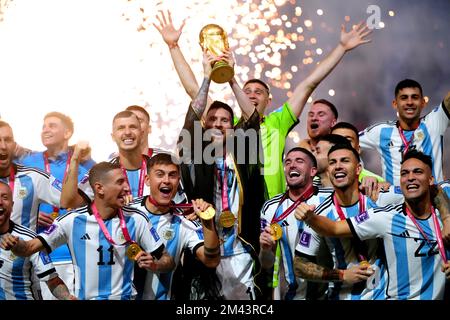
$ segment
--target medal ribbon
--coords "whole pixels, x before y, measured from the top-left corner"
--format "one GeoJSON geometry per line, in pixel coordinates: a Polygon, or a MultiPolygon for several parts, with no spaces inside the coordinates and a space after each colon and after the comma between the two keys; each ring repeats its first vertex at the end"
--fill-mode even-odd
{"type": "MultiPolygon", "coordinates": [[[[183,210],[184,212],[183,214],[179,214],[175,212],[171,212],[175,215],[184,216],[192,213],[192,210],[191,210],[193,207],[192,203],[188,203],[176,204],[172,202],[168,207],[172,209],[176,209],[178,208],[183,210]]],[[[162,205],[157,202],[154,198],[149,195],[148,198],[150,202],[154,205],[158,207],[163,207],[162,205]]]]}
{"type": "MultiPolygon", "coordinates": [[[[228,190],[228,176],[226,162],[226,154],[224,154],[223,161],[224,175],[222,181],[222,186],[221,191],[222,197],[222,212],[225,211],[229,210],[228,190]]],[[[219,182],[221,181],[219,171],[220,170],[216,169],[217,178],[219,182]]]]}
{"type": "Polygon", "coordinates": [[[412,134],[411,138],[408,142],[405,136],[404,132],[399,123],[397,121],[397,126],[401,140],[402,140],[402,145],[404,146],[403,153],[402,151],[403,157],[407,152],[408,150],[410,145],[414,139],[414,134],[415,128],[412,134]]]}
{"type": "MultiPolygon", "coordinates": [[[[436,234],[437,241],[439,252],[441,256],[444,263],[447,263],[447,259],[443,243],[440,227],[434,208],[431,205],[431,212],[433,220],[434,227],[436,234]]],[[[408,216],[413,222],[416,227],[422,235],[426,240],[429,245],[431,245],[431,241],[427,236],[424,231],[420,226],[415,218],[411,213],[408,207],[406,205],[405,209],[408,216]]]]}
{"type": "Polygon", "coordinates": [[[301,194],[299,198],[280,215],[277,218],[276,213],[281,205],[286,199],[288,195],[288,192],[285,193],[279,203],[277,209],[273,218],[272,219],[271,224],[273,224],[283,220],[302,202],[303,202],[310,198],[314,193],[314,188],[312,184],[310,184],[306,190],[301,194]]]}
{"type": "MultiPolygon", "coordinates": [[[[345,221],[346,217],[340,205],[339,205],[336,193],[334,193],[333,196],[333,201],[337,212],[339,216],[340,220],[345,221]]],[[[365,206],[364,196],[360,193],[359,194],[359,213],[366,211],[365,206]]],[[[359,252],[357,252],[358,260],[363,261],[367,260],[364,256],[364,255],[359,252]]],[[[359,246],[355,245],[355,249],[359,246]]],[[[363,243],[360,241],[359,241],[359,242],[363,243]]],[[[356,250],[359,251],[361,250],[356,250]]]]}
{"type": "Polygon", "coordinates": [[[121,209],[118,209],[118,213],[120,222],[120,226],[125,239],[125,242],[121,244],[116,244],[109,233],[96,207],[95,202],[91,204],[91,207],[92,211],[105,237],[108,241],[110,244],[114,245],[123,246],[128,244],[129,243],[134,243],[129,234],[126,225],[125,219],[123,213],[121,209]]]}
{"type": "MultiPolygon", "coordinates": [[[[47,151],[46,150],[43,154],[44,162],[44,167],[46,172],[50,174],[51,174],[51,172],[48,155],[47,151]]],[[[62,183],[65,179],[68,171],[71,159],[72,154],[69,150],[67,154],[67,159],[64,174],[62,183]]],[[[52,206],[54,212],[58,213],[59,212],[59,208],[54,206],[52,206]]]]}
{"type": "MultiPolygon", "coordinates": [[[[143,195],[144,183],[146,173],[146,161],[144,157],[142,157],[142,162],[140,170],[139,178],[138,191],[138,197],[140,197],[143,195]],[[145,174],[144,172],[145,170],[145,174]]],[[[127,170],[123,167],[121,163],[120,162],[120,166],[122,170],[127,182],[131,190],[131,186],[129,182],[127,174],[127,170]]]]}

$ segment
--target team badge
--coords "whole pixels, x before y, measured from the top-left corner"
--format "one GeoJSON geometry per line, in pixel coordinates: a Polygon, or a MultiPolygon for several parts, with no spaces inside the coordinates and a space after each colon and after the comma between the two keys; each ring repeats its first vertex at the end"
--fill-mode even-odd
{"type": "Polygon", "coordinates": [[[416,132],[415,134],[417,139],[419,140],[423,140],[424,138],[424,133],[421,131],[416,131],[416,132]]]}
{"type": "Polygon", "coordinates": [[[14,254],[11,250],[9,257],[10,260],[13,261],[17,258],[15,254],[14,256],[14,254]]]}
{"type": "Polygon", "coordinates": [[[165,240],[169,240],[173,239],[174,235],[174,230],[172,229],[167,229],[163,231],[163,237],[165,240]]]}
{"type": "Polygon", "coordinates": [[[18,192],[18,196],[20,199],[24,199],[27,196],[28,192],[26,188],[27,187],[23,187],[23,186],[19,188],[18,192]]]}
{"type": "Polygon", "coordinates": [[[123,233],[120,231],[119,232],[118,236],[120,241],[123,242],[125,242],[125,238],[123,233]]]}

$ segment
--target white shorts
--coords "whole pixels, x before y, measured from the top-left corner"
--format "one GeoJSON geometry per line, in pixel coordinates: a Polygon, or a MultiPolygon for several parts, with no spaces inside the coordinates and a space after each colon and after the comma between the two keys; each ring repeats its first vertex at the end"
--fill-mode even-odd
{"type": "MultiPolygon", "coordinates": [[[[53,264],[58,274],[59,278],[61,278],[68,288],[71,295],[75,295],[75,288],[74,270],[72,262],[54,262],[53,264]]],[[[41,292],[43,300],[57,300],[57,298],[53,296],[47,285],[45,281],[41,281],[41,292]]]]}
{"type": "Polygon", "coordinates": [[[222,257],[219,265],[216,270],[217,275],[222,285],[222,293],[226,300],[255,300],[255,295],[252,271],[253,267],[253,260],[250,254],[246,253],[239,254],[227,257],[222,257]]]}

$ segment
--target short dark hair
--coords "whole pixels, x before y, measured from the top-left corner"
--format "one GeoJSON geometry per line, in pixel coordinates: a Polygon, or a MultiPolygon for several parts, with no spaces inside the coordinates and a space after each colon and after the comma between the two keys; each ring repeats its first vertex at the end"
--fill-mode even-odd
{"type": "Polygon", "coordinates": [[[331,129],[331,133],[336,129],[347,129],[352,130],[355,134],[358,140],[359,138],[359,132],[357,128],[352,124],[348,122],[337,122],[331,129]]]}
{"type": "Polygon", "coordinates": [[[176,166],[178,171],[180,171],[180,167],[179,164],[174,161],[174,157],[177,157],[173,154],[171,154],[163,152],[155,155],[147,162],[147,169],[148,173],[155,165],[174,165],[176,166]]]}
{"type": "Polygon", "coordinates": [[[233,110],[228,104],[215,100],[210,106],[208,113],[212,110],[219,109],[225,109],[230,115],[230,120],[233,125],[234,114],[233,110]]]}
{"type": "Polygon", "coordinates": [[[130,106],[129,106],[124,110],[129,111],[136,111],[141,112],[146,116],[148,124],[150,121],[150,116],[146,109],[145,108],[138,105],[132,105],[130,106]]]}
{"type": "Polygon", "coordinates": [[[421,85],[416,81],[411,79],[404,79],[397,84],[395,88],[394,96],[398,96],[396,95],[400,92],[399,91],[405,88],[419,88],[421,96],[423,96],[423,93],[421,85]]]}
{"type": "Polygon", "coordinates": [[[291,149],[286,153],[286,156],[293,152],[297,152],[298,151],[303,153],[308,156],[312,163],[313,167],[317,167],[317,161],[313,154],[308,150],[304,148],[300,147],[295,147],[291,149]]]}
{"type": "Polygon", "coordinates": [[[71,118],[68,116],[62,113],[55,111],[47,113],[44,117],[44,120],[50,117],[55,117],[61,120],[61,121],[67,129],[73,133],[74,131],[74,124],[71,118]]]}
{"type": "Polygon", "coordinates": [[[99,182],[103,183],[105,180],[105,176],[111,171],[117,169],[121,169],[120,165],[115,163],[107,162],[103,161],[96,164],[90,169],[89,174],[89,183],[92,189],[95,190],[94,187],[95,183],[99,182]]]}
{"type": "Polygon", "coordinates": [[[332,152],[339,150],[348,150],[352,152],[359,163],[360,161],[360,157],[357,151],[348,143],[346,144],[337,144],[331,147],[328,153],[328,157],[332,152]]]}
{"type": "Polygon", "coordinates": [[[134,117],[139,121],[139,120],[135,114],[132,111],[126,110],[125,111],[121,111],[116,114],[113,119],[113,124],[117,119],[121,118],[125,118],[134,117]]]}
{"type": "Polygon", "coordinates": [[[326,141],[333,145],[342,144],[344,144],[351,145],[349,141],[344,137],[340,135],[334,134],[327,134],[318,138],[318,141],[326,141]]]}
{"type": "Polygon", "coordinates": [[[268,85],[266,83],[259,79],[253,78],[254,79],[250,79],[245,82],[243,87],[246,88],[244,87],[251,83],[257,83],[261,85],[266,89],[268,95],[269,93],[270,95],[270,90],[268,85]]]}
{"type": "Polygon", "coordinates": [[[319,103],[327,105],[334,115],[337,120],[338,118],[338,113],[337,109],[334,104],[329,101],[325,99],[320,99],[316,100],[312,103],[313,105],[319,103]]]}
{"type": "Polygon", "coordinates": [[[412,149],[413,150],[408,150],[404,156],[403,157],[401,163],[402,164],[409,159],[413,158],[416,159],[417,159],[426,164],[432,171],[433,169],[432,160],[431,156],[427,155],[422,152],[412,149]]]}

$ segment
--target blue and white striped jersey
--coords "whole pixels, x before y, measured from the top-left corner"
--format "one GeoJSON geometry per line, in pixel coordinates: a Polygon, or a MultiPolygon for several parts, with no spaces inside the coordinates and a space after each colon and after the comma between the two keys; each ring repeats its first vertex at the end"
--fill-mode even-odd
{"type": "MultiPolygon", "coordinates": [[[[38,215],[40,203],[48,203],[58,207],[60,206],[60,199],[62,187],[61,182],[48,174],[38,169],[24,166],[19,164],[13,164],[15,172],[15,176],[13,198],[14,203],[13,210],[11,214],[11,220],[36,232],[38,215]]],[[[0,178],[0,180],[9,185],[9,177],[0,178]]]]}
{"type": "MultiPolygon", "coordinates": [[[[278,286],[274,290],[274,297],[279,297],[283,300],[302,300],[306,298],[306,281],[295,276],[294,269],[294,258],[295,248],[299,240],[299,237],[304,228],[304,222],[296,219],[293,211],[284,219],[278,222],[283,230],[283,234],[280,240],[280,247],[282,267],[277,270],[284,270],[284,274],[279,274],[280,281],[278,286]]],[[[270,225],[274,216],[279,216],[291,206],[295,202],[288,197],[280,204],[285,193],[276,196],[265,202],[261,211],[261,226],[270,225]]],[[[310,197],[306,202],[311,205],[313,204],[317,206],[333,193],[332,189],[316,189],[315,194],[310,197]]]]}
{"type": "MultiPolygon", "coordinates": [[[[64,152],[59,154],[56,158],[49,158],[48,163],[51,171],[46,173],[50,174],[60,181],[64,180],[68,158],[70,153],[68,152],[64,152]]],[[[26,166],[37,168],[45,172],[46,168],[45,167],[44,152],[33,152],[20,160],[20,163],[26,166]]],[[[53,262],[62,262],[71,261],[71,257],[67,246],[65,245],[55,249],[50,255],[53,262]]],[[[84,163],[80,163],[79,168],[78,180],[79,182],[95,163],[92,159],[84,163]]],[[[39,207],[39,211],[41,211],[50,214],[54,211],[53,206],[47,203],[42,203],[39,207]]],[[[62,215],[66,213],[66,209],[60,209],[58,213],[62,215]]],[[[39,226],[37,232],[41,232],[45,229],[39,226]]]]}
{"type": "Polygon", "coordinates": [[[388,190],[384,191],[380,191],[378,198],[376,202],[376,203],[378,207],[382,207],[390,205],[395,205],[403,203],[404,199],[400,186],[395,186],[391,185],[388,190]]]}
{"type": "Polygon", "coordinates": [[[443,298],[445,283],[445,275],[441,270],[442,260],[438,250],[435,231],[432,217],[416,220],[429,239],[430,243],[426,240],[404,211],[403,203],[399,205],[372,209],[360,215],[347,220],[355,236],[363,240],[378,238],[383,239],[389,277],[387,284],[387,298],[398,300],[434,300],[443,298]]]}
{"type": "MultiPolygon", "coordinates": [[[[148,216],[152,225],[161,237],[167,251],[173,258],[177,266],[180,261],[183,249],[189,249],[195,254],[196,249],[203,245],[203,233],[201,224],[199,222],[191,221],[182,216],[177,216],[170,212],[161,215],[153,214],[146,208],[145,204],[147,197],[141,197],[130,203],[130,207],[137,209],[148,216]]],[[[171,288],[173,272],[163,273],[155,273],[148,271],[147,272],[143,296],[143,300],[171,300],[171,288]]],[[[124,211],[127,211],[127,207],[124,207],[124,211]]],[[[181,214],[181,211],[176,211],[181,214]]]]}
{"type": "MultiPolygon", "coordinates": [[[[359,133],[360,148],[375,150],[380,154],[382,166],[382,174],[384,179],[392,185],[400,185],[400,170],[403,147],[403,143],[396,125],[396,121],[390,121],[382,123],[376,124],[359,133]]],[[[432,173],[436,181],[443,181],[443,158],[442,160],[444,134],[450,123],[449,116],[445,110],[445,106],[442,103],[421,119],[419,126],[415,131],[403,131],[408,142],[413,138],[410,148],[414,148],[432,157],[433,167],[432,173]]]]}
{"type": "MultiPolygon", "coordinates": [[[[0,247],[0,300],[38,300],[42,299],[40,295],[40,280],[47,281],[57,276],[55,269],[49,256],[44,252],[35,253],[29,257],[20,257],[16,256],[9,250],[2,250],[0,247]]],[[[36,233],[28,228],[18,225],[11,221],[8,233],[18,237],[26,241],[30,240],[36,237],[36,233]]]]}
{"type": "MultiPolygon", "coordinates": [[[[69,211],[66,215],[58,217],[50,227],[38,236],[49,251],[64,243],[68,244],[72,257],[78,282],[75,286],[76,297],[83,300],[129,300],[134,298],[136,292],[132,283],[134,262],[128,259],[126,255],[126,246],[113,245],[108,242],[94,216],[87,205],[73,211],[69,211]]],[[[154,253],[163,250],[164,246],[161,239],[145,215],[138,211],[131,208],[124,212],[126,224],[130,236],[145,252],[154,253]]],[[[117,216],[104,222],[107,229],[116,244],[124,243],[125,239],[120,226],[120,220],[117,216]]]]}
{"type": "MultiPolygon", "coordinates": [[[[385,299],[385,287],[386,277],[385,273],[386,269],[383,261],[378,253],[379,247],[379,242],[375,239],[373,240],[364,241],[366,259],[372,265],[372,269],[376,270],[374,278],[364,286],[357,284],[352,286],[338,282],[330,282],[328,295],[331,300],[381,300],[385,299]]],[[[322,242],[325,242],[332,256],[335,269],[340,269],[344,270],[359,264],[354,241],[350,238],[337,238],[323,237],[319,235],[306,224],[296,248],[297,252],[311,256],[317,256],[322,242]]],[[[334,221],[339,221],[340,219],[333,201],[333,196],[330,196],[314,211],[318,214],[324,216],[334,221]]],[[[347,207],[341,207],[344,214],[347,218],[357,216],[360,210],[359,201],[355,204],[347,207]]],[[[376,207],[376,204],[369,198],[364,195],[365,209],[376,207]]]]}
{"type": "Polygon", "coordinates": [[[447,180],[440,182],[438,185],[442,188],[449,198],[450,200],[450,180],[447,180]]]}
{"type": "MultiPolygon", "coordinates": [[[[135,170],[126,170],[127,177],[133,198],[137,198],[138,196],[140,176],[141,176],[141,169],[137,169],[135,170]]],[[[94,194],[92,189],[89,183],[89,174],[87,173],[81,180],[78,185],[78,188],[92,201],[94,198],[94,194]]],[[[181,180],[180,185],[176,194],[173,200],[176,203],[183,203],[187,202],[187,198],[182,187],[181,180]]],[[[144,183],[142,196],[149,195],[150,193],[150,187],[144,183]]],[[[107,161],[111,163],[120,164],[120,160],[118,156],[107,161]]],[[[160,153],[169,153],[159,149],[153,149],[154,151],[152,155],[153,156],[160,153]]],[[[150,158],[146,155],[143,155],[147,165],[147,162],[150,158]]],[[[147,175],[147,166],[146,166],[143,173],[144,177],[147,175]]]]}

